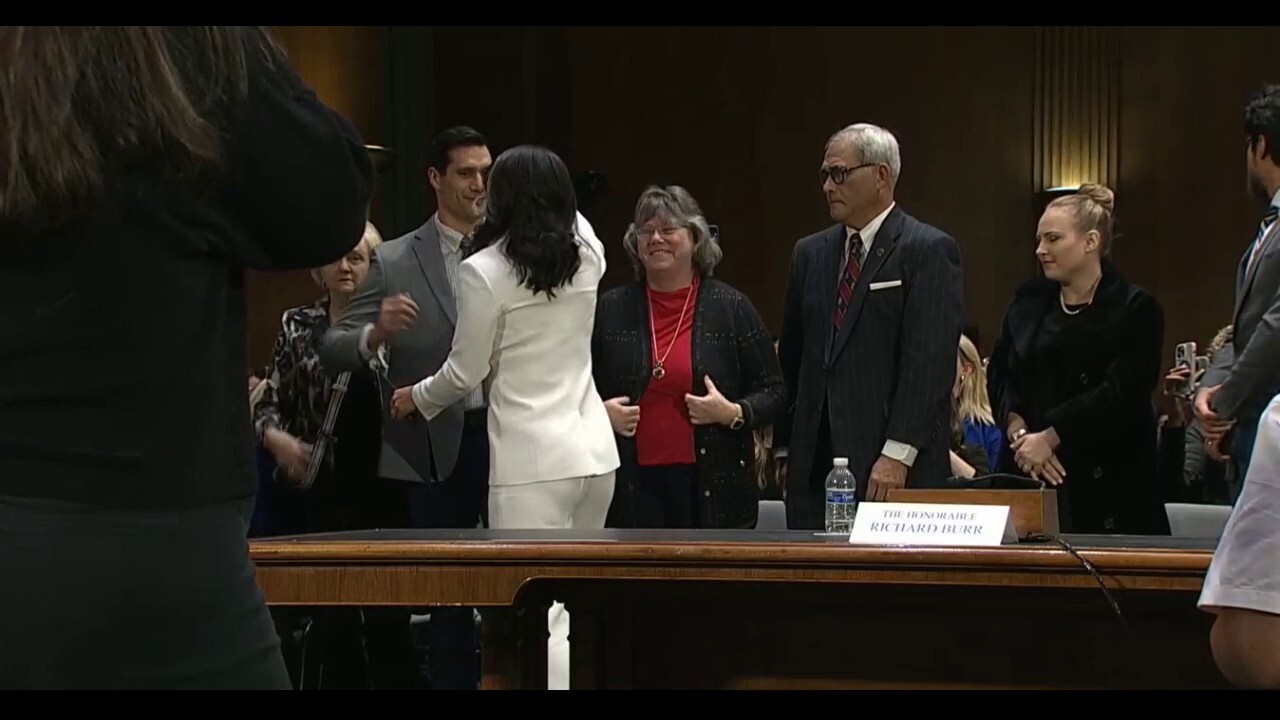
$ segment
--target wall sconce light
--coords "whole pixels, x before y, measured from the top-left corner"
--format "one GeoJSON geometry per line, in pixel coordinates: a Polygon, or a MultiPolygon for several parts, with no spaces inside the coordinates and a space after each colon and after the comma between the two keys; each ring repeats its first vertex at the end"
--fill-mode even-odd
{"type": "Polygon", "coordinates": [[[1037,212],[1042,212],[1050,202],[1059,198],[1074,194],[1079,190],[1080,185],[1063,185],[1045,189],[1038,192],[1036,195],[1037,212]]]}
{"type": "Polygon", "coordinates": [[[1074,192],[1085,182],[1094,182],[1115,188],[1119,175],[1119,98],[1121,41],[1118,27],[1088,26],[1039,26],[1034,28],[1035,65],[1033,115],[1032,187],[1040,206],[1060,196],[1074,192]]]}
{"type": "Polygon", "coordinates": [[[1076,193],[1080,189],[1081,185],[1065,185],[1045,189],[1041,192],[1045,197],[1051,200],[1064,196],[1076,193]]]}
{"type": "Polygon", "coordinates": [[[391,170],[394,165],[394,152],[388,148],[377,145],[365,145],[376,175],[380,176],[385,175],[391,170]]]}

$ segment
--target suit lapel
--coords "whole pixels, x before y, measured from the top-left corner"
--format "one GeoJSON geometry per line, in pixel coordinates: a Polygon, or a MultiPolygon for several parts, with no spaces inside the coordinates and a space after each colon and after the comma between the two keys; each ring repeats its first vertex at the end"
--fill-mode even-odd
{"type": "MultiPolygon", "coordinates": [[[[896,205],[883,222],[876,234],[870,251],[864,261],[849,307],[834,340],[831,355],[832,363],[848,341],[866,298],[871,281],[895,249],[905,223],[903,213],[896,205]]],[[[843,270],[842,265],[836,275],[843,270]]]]}
{"type": "Polygon", "coordinates": [[[1252,243],[1248,248],[1242,262],[1245,263],[1245,274],[1237,295],[1234,316],[1238,318],[1239,313],[1249,292],[1263,260],[1263,256],[1267,251],[1270,245],[1276,240],[1276,236],[1280,231],[1280,222],[1275,222],[1269,229],[1258,251],[1257,258],[1252,267],[1248,267],[1249,257],[1252,251],[1252,243]]]}
{"type": "Polygon", "coordinates": [[[429,287],[451,324],[456,325],[456,299],[449,283],[438,232],[433,216],[414,236],[412,248],[429,287]]]}

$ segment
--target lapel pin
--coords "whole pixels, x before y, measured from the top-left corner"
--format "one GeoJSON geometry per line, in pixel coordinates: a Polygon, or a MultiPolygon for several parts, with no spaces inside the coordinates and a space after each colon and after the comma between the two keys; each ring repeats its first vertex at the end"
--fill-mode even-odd
{"type": "Polygon", "coordinates": [[[876,256],[881,258],[884,254],[885,250],[881,247],[882,248],[876,248],[876,256]]]}

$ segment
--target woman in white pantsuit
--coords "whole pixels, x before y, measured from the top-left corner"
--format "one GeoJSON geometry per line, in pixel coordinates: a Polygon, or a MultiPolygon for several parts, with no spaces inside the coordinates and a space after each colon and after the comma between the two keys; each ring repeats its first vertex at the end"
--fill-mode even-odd
{"type": "MultiPolygon", "coordinates": [[[[475,233],[473,254],[460,265],[457,291],[458,315],[451,353],[439,372],[411,386],[395,391],[392,414],[402,419],[416,412],[429,420],[482,383],[488,381],[490,457],[490,526],[498,529],[603,528],[613,493],[614,476],[619,460],[610,422],[592,377],[591,342],[598,286],[605,269],[604,249],[589,223],[577,212],[573,183],[564,162],[548,149],[524,145],[502,153],[492,166],[485,219],[475,233]]],[[[549,687],[567,686],[567,616],[557,604],[549,616],[551,628],[549,687]]]]}

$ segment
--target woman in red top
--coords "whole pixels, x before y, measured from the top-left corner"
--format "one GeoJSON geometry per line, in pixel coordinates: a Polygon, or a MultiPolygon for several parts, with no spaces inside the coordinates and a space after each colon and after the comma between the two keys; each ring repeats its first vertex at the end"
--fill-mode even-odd
{"type": "Polygon", "coordinates": [[[742,293],[711,276],[723,252],[695,200],[681,187],[646,189],[637,203],[634,221],[624,237],[624,245],[636,271],[636,281],[602,294],[597,306],[593,347],[593,372],[617,436],[622,464],[618,471],[610,527],[725,528],[755,526],[760,492],[752,476],[752,431],[769,425],[785,404],[785,389],[770,335],[753,305],[742,293]]]}

